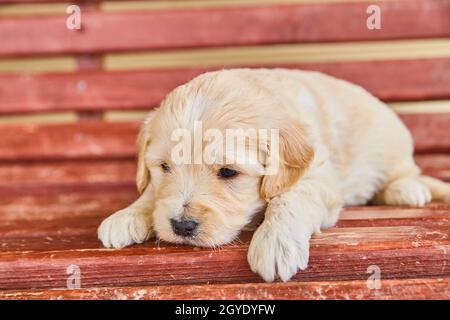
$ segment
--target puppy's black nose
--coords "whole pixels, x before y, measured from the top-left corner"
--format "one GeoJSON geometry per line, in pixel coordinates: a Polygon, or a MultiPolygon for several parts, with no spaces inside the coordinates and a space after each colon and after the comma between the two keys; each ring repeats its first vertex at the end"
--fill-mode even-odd
{"type": "Polygon", "coordinates": [[[173,219],[170,220],[174,233],[177,235],[182,236],[188,237],[186,236],[193,236],[198,225],[198,223],[192,220],[180,220],[180,221],[173,219]]]}

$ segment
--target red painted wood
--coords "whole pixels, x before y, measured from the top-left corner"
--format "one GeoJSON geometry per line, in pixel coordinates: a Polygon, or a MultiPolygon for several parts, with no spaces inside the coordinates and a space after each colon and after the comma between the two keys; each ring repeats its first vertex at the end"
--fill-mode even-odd
{"type": "MultiPolygon", "coordinates": [[[[46,221],[63,220],[69,218],[77,218],[82,221],[85,217],[105,217],[112,212],[116,211],[130,204],[136,199],[138,194],[135,187],[130,187],[124,189],[110,190],[99,188],[92,190],[62,191],[56,190],[52,190],[39,194],[26,192],[9,194],[2,194],[0,198],[0,221],[5,227],[7,223],[25,221],[46,221]]],[[[36,227],[40,227],[38,223],[36,227]]]]}
{"type": "Polygon", "coordinates": [[[175,285],[140,287],[122,287],[79,289],[74,290],[66,289],[38,290],[20,290],[0,291],[0,299],[103,299],[122,300],[126,299],[133,300],[150,299],[154,300],[177,299],[185,300],[196,299],[204,300],[211,299],[251,299],[266,300],[283,299],[308,300],[315,299],[319,300],[328,299],[374,299],[378,300],[389,299],[439,299],[446,300],[450,294],[449,290],[450,278],[440,279],[418,279],[382,280],[382,285],[380,289],[369,289],[365,280],[343,281],[297,282],[279,283],[219,284],[197,285],[175,285]]]}
{"type": "Polygon", "coordinates": [[[446,0],[430,0],[425,2],[420,0],[401,1],[397,0],[360,3],[265,5],[253,5],[245,7],[237,7],[148,11],[125,13],[84,13],[82,20],[82,29],[78,31],[65,28],[66,16],[55,16],[16,18],[3,18],[0,22],[0,38],[2,42],[0,49],[0,55],[17,55],[94,52],[171,48],[240,45],[247,44],[366,40],[445,37],[450,35],[450,2],[446,0]],[[383,18],[383,27],[379,30],[369,30],[366,25],[368,4],[376,4],[380,6],[383,18]]]}
{"type": "Polygon", "coordinates": [[[415,143],[416,149],[421,152],[432,152],[449,150],[450,142],[450,133],[449,129],[450,121],[450,113],[436,114],[427,114],[405,114],[400,116],[402,120],[411,131],[415,143]]]}
{"type": "Polygon", "coordinates": [[[446,181],[450,181],[450,154],[423,154],[421,155],[416,155],[415,160],[416,158],[416,163],[420,166],[425,174],[438,177],[446,181]]]}
{"type": "MultiPolygon", "coordinates": [[[[61,3],[61,0],[0,0],[0,4],[13,4],[32,3],[53,3],[57,2],[61,3]]],[[[75,4],[78,3],[84,4],[83,3],[86,1],[84,0],[78,0],[70,2],[75,4]]],[[[89,0],[89,2],[101,2],[105,0],[103,0],[89,0]]],[[[122,1],[120,0],[108,0],[111,1],[122,1]]],[[[207,1],[209,0],[205,0],[203,1],[207,1]]]]}
{"type": "MultiPolygon", "coordinates": [[[[135,190],[135,183],[136,161],[133,157],[128,159],[92,160],[76,160],[54,161],[0,163],[0,194],[3,196],[10,194],[26,194],[45,193],[57,191],[62,191],[66,192],[70,191],[99,190],[107,191],[118,190],[135,190]]],[[[450,182],[450,155],[446,154],[424,154],[422,155],[417,155],[416,159],[424,174],[431,175],[450,182]]]]}
{"type": "MultiPolygon", "coordinates": [[[[198,68],[194,69],[156,70],[147,70],[120,72],[83,72],[63,74],[20,74],[0,75],[0,113],[75,110],[132,109],[146,108],[157,105],[167,93],[177,86],[189,81],[195,76],[215,68],[198,68]]],[[[387,61],[372,61],[314,64],[291,64],[284,67],[320,71],[361,85],[381,99],[387,101],[405,100],[442,99],[450,97],[450,57],[441,59],[430,59],[387,61]]],[[[278,65],[274,67],[283,67],[278,65]]]]}
{"type": "MultiPolygon", "coordinates": [[[[89,121],[85,122],[66,124],[26,124],[4,125],[0,126],[0,135],[4,139],[0,139],[0,161],[36,160],[45,159],[74,159],[129,158],[134,157],[136,153],[135,143],[139,126],[138,122],[113,122],[89,121]]],[[[448,132],[450,121],[450,114],[413,114],[401,116],[413,134],[417,152],[446,151],[450,148],[450,136],[448,132]]]]}
{"type": "MultiPolygon", "coordinates": [[[[62,193],[72,202],[72,209],[60,201],[65,197],[58,198],[54,195],[34,195],[33,199],[41,196],[48,203],[50,198],[55,200],[49,204],[48,213],[44,212],[38,217],[35,212],[42,212],[41,207],[31,208],[30,202],[39,202],[28,199],[28,203],[22,204],[16,201],[22,198],[17,196],[14,203],[0,205],[2,212],[6,217],[0,221],[0,239],[3,243],[0,252],[15,251],[25,249],[35,251],[43,251],[67,249],[85,249],[96,248],[99,243],[93,236],[102,220],[111,214],[129,205],[137,196],[133,191],[126,191],[121,194],[104,190],[107,197],[96,191],[96,198],[83,196],[78,193],[62,193]],[[19,210],[23,212],[30,212],[29,217],[22,213],[19,217],[13,217],[13,213],[19,210]],[[111,197],[119,195],[118,200],[112,201],[111,197]],[[85,198],[87,203],[76,201],[85,198]],[[59,203],[62,209],[56,208],[59,203]],[[43,239],[36,242],[37,237],[43,239]]],[[[368,217],[359,216],[355,218],[351,211],[342,213],[340,220],[337,225],[342,230],[352,230],[356,228],[364,228],[366,235],[376,237],[385,237],[379,233],[383,230],[422,230],[426,229],[439,230],[444,226],[448,226],[450,222],[448,205],[440,209],[431,207],[413,209],[392,207],[386,208],[373,208],[371,212],[366,212],[368,217]]],[[[336,244],[344,245],[353,241],[347,237],[341,234],[342,241],[337,239],[336,244]]],[[[249,238],[250,234],[242,234],[243,239],[249,238]]],[[[399,244],[405,239],[398,239],[399,244]]],[[[400,233],[397,237],[404,235],[400,233]]]]}
{"type": "Polygon", "coordinates": [[[142,71],[128,72],[83,72],[63,74],[44,74],[30,75],[26,74],[8,75],[0,75],[0,112],[12,112],[68,110],[88,110],[142,108],[146,108],[157,105],[167,93],[177,86],[186,82],[204,70],[184,70],[142,71]]]}
{"type": "Polygon", "coordinates": [[[135,188],[136,159],[126,159],[124,160],[102,160],[88,161],[84,160],[70,161],[11,163],[0,163],[0,194],[13,193],[44,192],[55,190],[82,190],[98,188],[105,190],[113,188],[135,188]]]}
{"type": "MultiPolygon", "coordinates": [[[[310,268],[297,274],[293,282],[266,284],[249,270],[245,256],[252,233],[244,232],[236,243],[214,250],[171,245],[152,241],[121,250],[103,249],[96,237],[96,229],[103,218],[133,201],[137,195],[134,182],[137,123],[110,123],[93,120],[74,124],[44,125],[0,125],[0,290],[0,299],[23,298],[85,298],[205,299],[209,298],[322,299],[366,298],[447,299],[449,295],[450,204],[431,204],[424,208],[364,207],[346,209],[336,227],[326,230],[311,241],[310,268]],[[82,290],[42,290],[46,288],[65,288],[67,277],[66,268],[73,263],[81,268],[82,290]],[[379,266],[382,273],[382,289],[367,290],[367,266],[379,266]]],[[[72,52],[98,52],[118,50],[249,44],[450,36],[450,1],[439,0],[423,2],[412,0],[382,3],[383,31],[364,31],[367,4],[345,4],[272,6],[250,6],[251,11],[237,8],[181,10],[119,14],[85,13],[84,30],[71,35],[58,26],[65,17],[35,17],[0,20],[0,38],[8,40],[0,45],[0,55],[72,52]],[[112,40],[103,30],[112,30],[115,36],[112,40]]],[[[206,69],[121,72],[81,72],[76,74],[44,75],[0,75],[0,113],[11,112],[67,110],[89,111],[116,108],[145,108],[156,105],[168,91],[206,69]]],[[[333,63],[288,66],[322,71],[361,84],[381,98],[389,101],[448,98],[450,85],[450,59],[333,63]]],[[[448,130],[450,114],[402,115],[403,120],[412,131],[419,152],[449,151],[450,146],[448,130]]],[[[418,154],[416,158],[425,173],[450,180],[448,154],[418,154]]],[[[80,59],[80,63],[89,65],[92,61],[80,59]]]]}
{"type": "MultiPolygon", "coordinates": [[[[139,286],[220,283],[239,283],[239,286],[246,282],[262,282],[259,278],[250,272],[246,260],[246,249],[252,233],[246,232],[241,235],[241,241],[217,250],[194,248],[187,246],[177,246],[151,240],[147,243],[120,250],[103,249],[96,237],[96,229],[101,220],[109,214],[127,205],[137,196],[135,191],[120,192],[100,190],[93,192],[54,192],[44,195],[31,196],[30,194],[1,196],[0,201],[0,289],[65,288],[67,278],[66,269],[71,264],[79,265],[82,273],[82,287],[139,286]]],[[[338,227],[326,230],[312,239],[310,267],[295,278],[300,281],[332,281],[367,280],[367,266],[377,265],[381,268],[383,279],[436,278],[449,277],[449,271],[447,267],[450,257],[447,253],[450,248],[448,214],[450,209],[448,205],[433,204],[423,209],[408,209],[381,207],[350,208],[343,213],[338,227]]],[[[436,287],[436,295],[441,294],[440,287],[436,287]]]]}
{"type": "Polygon", "coordinates": [[[59,124],[28,124],[6,125],[0,126],[0,134],[3,138],[0,142],[0,160],[16,161],[20,159],[28,160],[45,159],[71,159],[120,158],[124,158],[134,157],[136,152],[135,143],[139,127],[139,123],[134,122],[112,123],[97,121],[86,121],[86,122],[59,124]]]}
{"type": "MultiPolygon", "coordinates": [[[[119,250],[103,249],[95,239],[95,231],[88,236],[34,238],[21,238],[23,246],[22,250],[14,251],[4,251],[0,253],[0,289],[56,288],[65,287],[67,278],[66,269],[70,264],[78,265],[82,271],[83,287],[99,286],[104,287],[112,286],[186,284],[261,282],[259,278],[250,271],[246,259],[247,244],[250,237],[247,233],[243,235],[243,244],[228,245],[218,250],[202,249],[185,246],[175,246],[151,242],[119,250]],[[32,242],[41,242],[41,249],[31,250],[32,242]]],[[[448,266],[450,257],[447,253],[450,248],[449,229],[442,228],[406,227],[337,228],[326,230],[320,235],[315,236],[311,243],[310,268],[297,274],[295,279],[305,281],[367,280],[367,268],[372,265],[378,265],[382,270],[384,279],[399,279],[429,277],[450,277],[448,266]]],[[[8,247],[8,239],[0,239],[8,247]]]]}

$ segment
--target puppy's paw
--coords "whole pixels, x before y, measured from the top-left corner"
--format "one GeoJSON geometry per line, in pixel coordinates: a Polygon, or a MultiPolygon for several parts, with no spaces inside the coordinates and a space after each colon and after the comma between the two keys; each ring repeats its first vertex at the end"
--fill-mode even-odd
{"type": "Polygon", "coordinates": [[[131,209],[124,209],[110,216],[102,222],[98,229],[98,237],[105,247],[121,248],[136,243],[141,243],[151,237],[151,227],[149,219],[143,215],[138,213],[131,209]]]}
{"type": "Polygon", "coordinates": [[[419,206],[423,206],[431,201],[432,196],[429,188],[419,181],[415,179],[411,178],[404,178],[393,182],[389,185],[385,191],[384,196],[385,203],[389,205],[398,205],[419,206]]]}
{"type": "Polygon", "coordinates": [[[310,233],[299,230],[293,234],[292,231],[271,226],[269,222],[266,221],[258,228],[254,235],[250,244],[248,255],[248,261],[253,272],[257,273],[267,282],[273,281],[277,275],[283,281],[287,281],[297,273],[298,269],[303,270],[307,268],[309,257],[309,245],[310,233]]]}

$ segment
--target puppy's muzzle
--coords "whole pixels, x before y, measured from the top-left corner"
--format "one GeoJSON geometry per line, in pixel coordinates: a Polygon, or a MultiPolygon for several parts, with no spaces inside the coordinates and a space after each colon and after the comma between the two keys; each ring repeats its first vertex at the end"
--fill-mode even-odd
{"type": "Polygon", "coordinates": [[[174,232],[177,235],[185,237],[191,237],[196,235],[196,234],[198,223],[193,220],[189,220],[181,219],[183,220],[170,219],[171,225],[174,232]]]}

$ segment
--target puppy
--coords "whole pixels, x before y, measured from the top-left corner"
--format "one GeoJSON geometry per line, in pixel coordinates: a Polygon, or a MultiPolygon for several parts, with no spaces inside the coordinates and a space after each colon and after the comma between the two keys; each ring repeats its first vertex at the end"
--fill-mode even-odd
{"type": "Polygon", "coordinates": [[[432,200],[447,200],[450,196],[450,186],[434,178],[422,176],[413,159],[413,143],[410,133],[395,114],[383,103],[360,87],[317,72],[296,71],[280,69],[234,69],[206,73],[175,89],[164,99],[159,108],[151,112],[142,125],[138,140],[139,153],[136,179],[140,197],[128,207],[115,213],[102,222],[98,230],[98,236],[104,246],[118,248],[142,242],[154,236],[169,242],[208,247],[220,246],[234,240],[242,229],[263,213],[263,220],[252,237],[248,253],[249,266],[266,281],[273,281],[277,276],[285,282],[308,265],[310,235],[335,224],[344,205],[352,206],[373,203],[390,205],[423,206],[432,200]],[[209,160],[180,163],[174,160],[179,141],[174,138],[174,132],[181,129],[194,135],[209,130],[219,133],[232,129],[276,130],[277,139],[249,137],[240,148],[251,156],[256,156],[257,161],[230,161],[238,151],[223,147],[223,141],[204,138],[200,143],[188,141],[189,151],[183,150],[183,157],[209,149],[209,160]],[[275,163],[277,169],[269,174],[266,168],[275,163]],[[200,123],[201,130],[195,127],[200,123]]]}

